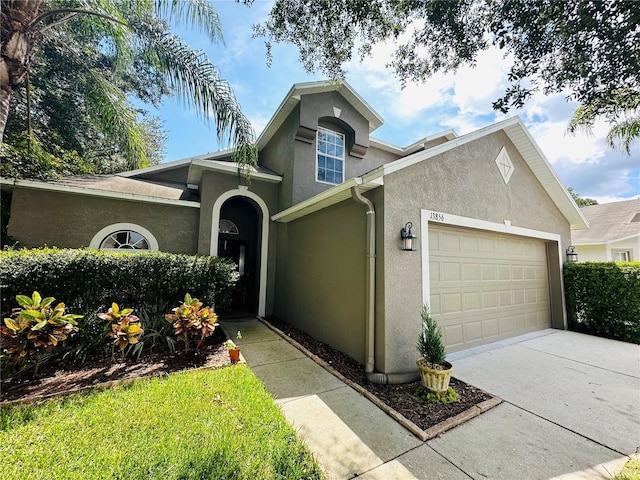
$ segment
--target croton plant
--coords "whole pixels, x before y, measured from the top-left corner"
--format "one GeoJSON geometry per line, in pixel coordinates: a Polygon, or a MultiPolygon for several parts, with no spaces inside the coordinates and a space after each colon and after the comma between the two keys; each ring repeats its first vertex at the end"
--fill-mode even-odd
{"type": "Polygon", "coordinates": [[[218,325],[217,321],[218,317],[211,307],[203,307],[203,302],[196,298],[192,298],[190,294],[186,293],[183,301],[180,306],[174,308],[170,314],[166,314],[165,318],[173,324],[175,333],[179,340],[183,342],[185,346],[185,351],[188,351],[190,338],[196,338],[196,349],[201,348],[204,344],[206,338],[214,333],[215,329],[218,325]]]}
{"type": "MultiPolygon", "coordinates": [[[[65,304],[61,302],[54,306],[55,297],[42,298],[38,292],[34,291],[31,297],[17,294],[16,299],[19,307],[13,308],[11,318],[4,318],[4,325],[0,325],[0,334],[2,338],[2,348],[3,354],[7,355],[9,364],[15,365],[25,357],[38,357],[46,350],[56,345],[78,330],[76,320],[83,316],[65,313],[65,304]]],[[[36,370],[39,363],[36,358],[36,370]]]]}
{"type": "Polygon", "coordinates": [[[124,358],[124,351],[128,345],[137,344],[141,335],[144,331],[139,322],[139,318],[133,314],[133,308],[128,308],[120,309],[115,301],[106,313],[98,313],[98,317],[109,322],[109,329],[107,332],[107,337],[113,338],[112,353],[116,346],[120,349],[122,357],[124,358]]]}

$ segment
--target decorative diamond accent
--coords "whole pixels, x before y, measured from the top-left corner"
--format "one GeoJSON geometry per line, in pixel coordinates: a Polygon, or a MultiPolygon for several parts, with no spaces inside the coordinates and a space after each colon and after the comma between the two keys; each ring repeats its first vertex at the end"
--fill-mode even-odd
{"type": "Polygon", "coordinates": [[[495,161],[506,185],[508,183],[513,173],[514,169],[513,164],[507,152],[505,147],[503,147],[497,157],[495,161]]]}

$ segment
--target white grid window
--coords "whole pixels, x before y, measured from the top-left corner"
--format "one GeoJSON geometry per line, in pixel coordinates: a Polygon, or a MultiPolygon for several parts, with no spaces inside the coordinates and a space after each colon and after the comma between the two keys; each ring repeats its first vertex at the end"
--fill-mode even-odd
{"type": "Polygon", "coordinates": [[[112,249],[135,250],[149,250],[149,244],[146,238],[137,232],[128,230],[121,230],[113,233],[109,235],[101,242],[100,247],[102,249],[112,249]]]}
{"type": "Polygon", "coordinates": [[[317,152],[316,181],[331,184],[341,184],[344,180],[344,153],[345,135],[320,127],[319,126],[317,134],[317,152]]]}

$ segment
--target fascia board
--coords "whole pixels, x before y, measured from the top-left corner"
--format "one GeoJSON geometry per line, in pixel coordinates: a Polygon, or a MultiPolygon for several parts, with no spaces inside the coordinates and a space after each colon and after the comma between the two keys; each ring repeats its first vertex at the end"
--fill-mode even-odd
{"type": "Polygon", "coordinates": [[[338,88],[333,84],[327,81],[316,81],[314,82],[298,83],[294,84],[278,107],[258,138],[257,145],[259,150],[263,149],[301,99],[301,95],[336,91],[339,93],[361,113],[369,121],[369,132],[373,131],[383,124],[383,119],[346,81],[342,82],[338,88]]]}
{"type": "Polygon", "coordinates": [[[350,192],[351,188],[362,184],[362,180],[358,177],[356,177],[346,181],[297,204],[282,211],[270,217],[273,221],[277,221],[285,223],[336,203],[345,199],[340,197],[346,192],[350,192]]]}
{"type": "Polygon", "coordinates": [[[480,129],[424,151],[418,152],[390,163],[383,165],[385,175],[393,173],[443,153],[501,130],[505,132],[548,194],[569,222],[572,230],[588,229],[589,225],[583,214],[577,206],[534,140],[521,122],[520,118],[516,116],[480,129]]]}
{"type": "MultiPolygon", "coordinates": [[[[238,164],[229,162],[229,165],[223,165],[219,163],[214,163],[208,160],[192,160],[187,181],[188,185],[199,185],[203,169],[204,170],[210,170],[231,175],[235,175],[242,174],[242,171],[238,164]]],[[[278,183],[282,181],[282,177],[280,176],[257,171],[251,171],[250,178],[271,183],[278,183]]]]}
{"type": "Polygon", "coordinates": [[[200,207],[200,202],[195,202],[191,201],[168,199],[128,193],[117,192],[54,184],[30,180],[0,178],[0,184],[29,189],[41,190],[90,196],[149,203],[198,208],[200,207]]]}
{"type": "Polygon", "coordinates": [[[190,163],[191,159],[187,158],[188,159],[183,159],[165,163],[143,168],[117,173],[115,175],[127,178],[136,176],[141,174],[148,173],[152,173],[166,170],[170,170],[181,167],[190,163]]]}

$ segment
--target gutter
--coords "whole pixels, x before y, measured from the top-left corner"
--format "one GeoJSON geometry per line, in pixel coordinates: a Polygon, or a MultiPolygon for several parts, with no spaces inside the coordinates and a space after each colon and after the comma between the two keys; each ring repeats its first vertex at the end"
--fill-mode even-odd
{"type": "Polygon", "coordinates": [[[368,381],[377,384],[395,384],[408,383],[416,380],[420,377],[418,371],[396,374],[388,374],[375,372],[375,285],[376,279],[375,270],[376,248],[375,234],[376,224],[375,209],[371,201],[363,196],[358,185],[351,187],[352,197],[355,201],[364,205],[367,207],[366,215],[367,243],[366,255],[367,259],[366,268],[366,298],[365,315],[366,319],[365,344],[366,357],[365,372],[368,381]]]}

